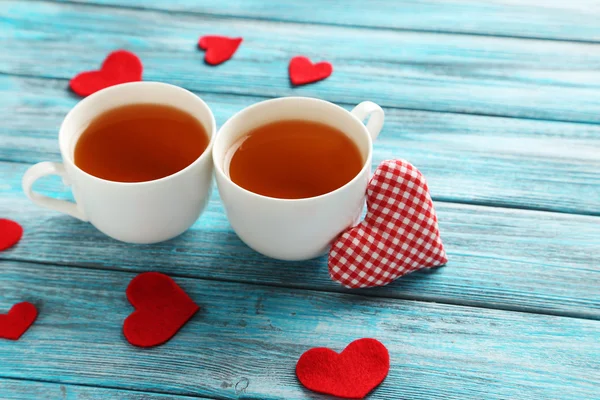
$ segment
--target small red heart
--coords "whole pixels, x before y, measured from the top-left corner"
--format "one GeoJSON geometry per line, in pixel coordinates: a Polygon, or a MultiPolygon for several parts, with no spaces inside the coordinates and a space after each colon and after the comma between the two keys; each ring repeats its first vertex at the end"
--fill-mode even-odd
{"type": "Polygon", "coordinates": [[[21,225],[14,221],[7,219],[0,219],[0,251],[5,250],[15,245],[21,238],[23,233],[23,229],[21,225]]]}
{"type": "Polygon", "coordinates": [[[218,65],[230,59],[237,50],[243,39],[241,38],[231,38],[223,36],[209,35],[199,38],[198,47],[206,51],[205,56],[205,62],[211,65],[218,65]]]}
{"type": "Polygon", "coordinates": [[[32,325],[36,318],[38,313],[34,305],[28,302],[21,302],[13,306],[7,314],[0,314],[0,338],[12,340],[18,340],[28,329],[32,325]]]}
{"type": "Polygon", "coordinates": [[[296,367],[296,374],[302,385],[311,390],[317,392],[345,398],[363,398],[386,378],[390,365],[389,353],[385,346],[380,342],[374,339],[364,338],[351,343],[339,354],[328,348],[314,348],[301,355],[296,367]]]}
{"type": "Polygon", "coordinates": [[[146,272],[138,275],[131,281],[126,290],[127,298],[136,310],[125,319],[123,329],[126,339],[133,345],[141,347],[151,347],[164,343],[174,336],[199,309],[189,296],[168,276],[157,272],[146,272]]]}
{"type": "Polygon", "coordinates": [[[419,269],[444,265],[448,260],[440,237],[436,214],[425,179],[419,170],[408,162],[401,160],[389,160],[383,162],[376,170],[367,188],[367,215],[360,224],[346,231],[332,244],[328,264],[331,278],[349,288],[357,288],[387,285],[399,277],[419,269]]]}
{"type": "Polygon", "coordinates": [[[73,91],[81,96],[86,96],[108,87],[128,82],[141,81],[142,79],[143,66],[140,60],[134,53],[124,50],[118,50],[109,54],[104,61],[100,70],[82,72],[76,75],[70,82],[70,86],[73,91]]]}
{"type": "Polygon", "coordinates": [[[297,56],[292,58],[289,64],[289,76],[293,85],[302,85],[319,81],[329,77],[333,71],[332,65],[328,62],[321,62],[314,64],[311,62],[309,58],[302,56],[297,56]]]}

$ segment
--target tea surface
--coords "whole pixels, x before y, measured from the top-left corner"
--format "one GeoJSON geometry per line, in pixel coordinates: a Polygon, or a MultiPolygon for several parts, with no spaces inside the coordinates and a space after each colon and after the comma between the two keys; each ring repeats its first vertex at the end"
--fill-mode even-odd
{"type": "Polygon", "coordinates": [[[80,136],[75,148],[74,160],[76,165],[87,173],[103,179],[121,182],[141,182],[163,178],[184,169],[196,160],[208,146],[209,139],[205,129],[200,122],[188,113],[174,107],[157,104],[133,104],[109,110],[95,118],[80,136]]]}
{"type": "Polygon", "coordinates": [[[283,120],[261,126],[251,131],[246,135],[232,157],[229,168],[229,173],[233,182],[248,190],[265,196],[288,199],[308,198],[325,194],[341,187],[354,178],[362,169],[364,161],[356,144],[341,131],[325,124],[302,120],[283,120]]]}

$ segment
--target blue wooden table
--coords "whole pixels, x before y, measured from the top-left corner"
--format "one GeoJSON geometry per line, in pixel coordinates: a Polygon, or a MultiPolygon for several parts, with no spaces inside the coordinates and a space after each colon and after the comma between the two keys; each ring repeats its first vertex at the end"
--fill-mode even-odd
{"type": "MultiPolygon", "coordinates": [[[[600,6],[595,0],[358,0],[281,2],[273,0],[92,0],[42,1],[0,0],[0,216],[21,222],[26,232],[17,247],[0,253],[0,314],[19,301],[34,302],[40,313],[37,321],[18,342],[0,340],[0,399],[326,399],[299,386],[293,370],[298,357],[310,347],[326,346],[339,351],[355,338],[376,337],[389,348],[392,366],[387,380],[369,396],[373,399],[600,399],[600,6]],[[387,158],[406,158],[428,177],[450,262],[446,268],[413,274],[381,289],[348,291],[329,280],[325,259],[290,264],[265,258],[248,249],[231,231],[216,191],[206,211],[188,233],[168,242],[150,246],[125,245],[105,237],[88,224],[32,205],[20,190],[20,180],[28,165],[43,160],[60,160],[56,134],[63,116],[80,100],[67,89],[69,79],[79,72],[96,68],[107,54],[119,47],[134,51],[145,62],[144,79],[173,83],[194,91],[212,107],[219,125],[241,108],[268,98],[291,95],[320,97],[349,108],[363,100],[373,100],[386,109],[386,123],[375,148],[374,165],[387,158]],[[127,283],[138,273],[153,270],[170,274],[202,308],[168,344],[148,350],[132,347],[122,336],[122,321],[133,311],[124,294],[127,283]],[[333,63],[334,75],[317,84],[291,89],[287,74],[287,61],[298,54],[333,63]],[[233,60],[215,68],[205,65],[195,43],[204,33],[245,37],[233,60]]],[[[39,182],[38,191],[60,198],[70,197],[57,178],[39,182]]]]}

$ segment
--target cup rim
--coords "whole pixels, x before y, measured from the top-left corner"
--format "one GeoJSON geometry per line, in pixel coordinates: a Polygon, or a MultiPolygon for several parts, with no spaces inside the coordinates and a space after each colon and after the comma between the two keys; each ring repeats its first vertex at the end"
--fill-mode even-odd
{"type": "MultiPolygon", "coordinates": [[[[175,177],[181,175],[210,156],[216,136],[216,121],[213,113],[209,106],[196,94],[184,88],[175,85],[162,82],[152,81],[140,81],[138,82],[129,82],[111,86],[100,90],[84,98],[71,108],[64,118],[59,129],[59,146],[63,162],[68,163],[80,173],[87,177],[100,182],[120,186],[136,187],[165,181],[175,177]],[[65,125],[70,118],[90,103],[92,98],[104,95],[109,95],[124,89],[131,88],[135,89],[136,86],[152,86],[159,87],[191,94],[198,103],[207,110],[210,116],[211,130],[203,125],[209,136],[209,141],[207,146],[204,150],[194,161],[184,168],[174,173],[158,179],[136,182],[126,182],[114,181],[98,177],[86,172],[76,165],[73,158],[70,156],[64,143],[68,139],[64,136],[67,135],[65,125]]],[[[168,105],[168,103],[151,103],[154,104],[163,104],[168,105]]],[[[138,104],[136,103],[127,103],[130,104],[138,104]]]]}
{"type": "Polygon", "coordinates": [[[234,119],[243,117],[245,113],[250,112],[257,108],[267,106],[273,103],[292,101],[302,101],[319,103],[328,107],[332,107],[342,111],[349,117],[362,127],[363,134],[367,137],[368,145],[368,153],[361,170],[349,181],[335,190],[317,196],[294,199],[289,199],[266,196],[256,193],[244,188],[233,181],[224,171],[221,165],[217,161],[217,157],[224,158],[217,155],[214,149],[212,154],[215,173],[248,195],[260,199],[283,203],[286,202],[306,202],[315,201],[335,194],[345,190],[359,180],[364,173],[371,168],[373,148],[373,140],[366,127],[356,116],[349,111],[331,102],[317,98],[301,96],[286,96],[265,100],[251,105],[239,111],[229,118],[219,129],[216,135],[215,144],[224,139],[222,133],[234,119]]]}

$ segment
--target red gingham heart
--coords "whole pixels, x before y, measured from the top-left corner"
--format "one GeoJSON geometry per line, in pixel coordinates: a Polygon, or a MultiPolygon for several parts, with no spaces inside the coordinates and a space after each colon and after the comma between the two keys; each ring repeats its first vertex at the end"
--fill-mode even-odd
{"type": "Polygon", "coordinates": [[[448,261],[439,233],[437,218],[425,179],[417,168],[404,160],[389,160],[383,162],[376,170],[367,188],[367,202],[368,212],[363,222],[345,232],[335,240],[331,247],[328,265],[332,279],[349,288],[360,288],[386,285],[399,277],[419,269],[440,266],[448,261]]]}

